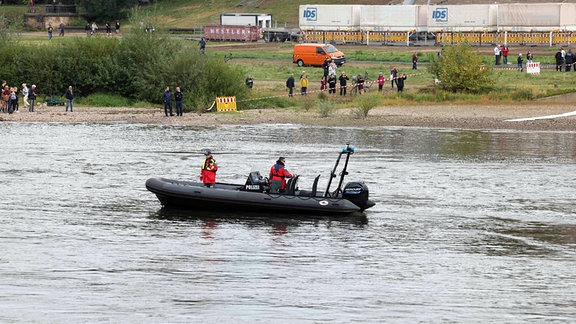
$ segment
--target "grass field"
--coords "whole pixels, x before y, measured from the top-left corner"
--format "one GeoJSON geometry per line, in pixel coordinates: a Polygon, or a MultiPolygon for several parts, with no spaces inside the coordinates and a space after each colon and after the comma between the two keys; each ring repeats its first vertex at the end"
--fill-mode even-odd
{"type": "MultiPolygon", "coordinates": [[[[392,67],[397,67],[400,72],[408,74],[405,93],[400,96],[391,90],[390,82],[386,83],[384,95],[390,104],[399,99],[418,103],[438,102],[498,103],[528,100],[576,91],[576,72],[556,72],[551,64],[553,54],[543,57],[543,67],[540,75],[530,75],[525,72],[521,73],[516,70],[515,56],[509,59],[511,65],[494,67],[492,90],[484,94],[452,94],[438,92],[434,85],[434,77],[428,70],[428,55],[436,55],[437,47],[423,48],[347,46],[340,46],[348,58],[347,64],[338,69],[338,74],[344,70],[348,76],[367,73],[371,80],[375,80],[380,72],[387,78],[392,67]],[[412,70],[411,56],[414,51],[421,57],[418,70],[412,70]]],[[[293,44],[256,43],[246,44],[232,44],[208,43],[207,54],[217,59],[232,54],[232,60],[227,63],[235,65],[242,69],[246,75],[252,75],[256,81],[252,93],[253,97],[265,97],[284,93],[284,82],[292,72],[297,78],[304,69],[309,76],[311,90],[317,90],[320,86],[319,82],[323,73],[322,68],[310,67],[299,68],[291,60],[293,44]]],[[[484,56],[486,64],[493,64],[493,57],[489,55],[490,49],[483,49],[477,53],[484,56]]],[[[377,85],[373,84],[370,91],[377,89],[377,85]]],[[[538,55],[545,55],[545,51],[540,50],[538,55]]]]}
{"type": "MultiPolygon", "coordinates": [[[[404,93],[400,95],[391,90],[390,82],[386,83],[382,104],[398,104],[404,102],[422,104],[440,102],[497,103],[529,100],[564,93],[576,92],[576,72],[566,73],[554,72],[553,57],[558,48],[552,47],[521,47],[511,48],[510,65],[497,67],[493,74],[492,90],[484,94],[454,94],[441,92],[434,85],[434,76],[426,69],[431,57],[436,55],[440,47],[365,46],[343,45],[338,47],[347,55],[347,63],[338,70],[338,74],[344,70],[348,75],[366,74],[374,81],[380,72],[388,78],[390,69],[395,66],[402,72],[409,75],[404,93]],[[529,50],[535,54],[535,59],[544,65],[540,75],[530,75],[516,71],[516,57],[519,52],[525,53],[529,50]],[[414,52],[418,53],[420,59],[418,71],[411,70],[411,57],[414,52]]],[[[254,77],[255,81],[251,94],[255,106],[281,106],[293,104],[284,102],[286,93],[284,83],[288,76],[293,73],[297,79],[304,69],[309,76],[311,91],[319,90],[319,81],[323,71],[319,68],[308,67],[300,68],[292,63],[293,43],[231,43],[209,42],[207,46],[207,55],[217,60],[222,60],[222,64],[229,64],[241,69],[246,76],[250,75],[254,77]],[[225,55],[231,55],[233,60],[223,63],[225,55]]],[[[163,32],[172,27],[190,27],[197,23],[217,23],[221,12],[263,12],[272,14],[274,20],[280,23],[297,23],[298,6],[310,1],[254,1],[210,0],[206,1],[174,0],[157,2],[134,11],[132,21],[151,20],[158,26],[159,32],[163,32]]],[[[42,33],[17,37],[18,43],[45,45],[49,44],[46,36],[42,33]]],[[[0,13],[15,20],[26,11],[26,6],[2,6],[0,13]]],[[[474,48],[486,64],[493,65],[492,46],[474,48]]],[[[177,39],[181,47],[193,51],[197,50],[197,42],[184,39],[177,39]]],[[[63,38],[55,37],[50,44],[56,46],[64,45],[74,39],[71,35],[63,38]]],[[[342,105],[347,106],[354,105],[354,98],[334,98],[342,105]]],[[[318,4],[327,3],[346,3],[346,1],[313,1],[318,4]]],[[[359,1],[366,4],[382,4],[378,1],[359,1]]],[[[308,99],[299,98],[300,103],[304,108],[308,99]]],[[[128,20],[123,26],[129,28],[135,25],[128,20]]],[[[374,84],[371,88],[372,93],[378,86],[374,84]]]]}

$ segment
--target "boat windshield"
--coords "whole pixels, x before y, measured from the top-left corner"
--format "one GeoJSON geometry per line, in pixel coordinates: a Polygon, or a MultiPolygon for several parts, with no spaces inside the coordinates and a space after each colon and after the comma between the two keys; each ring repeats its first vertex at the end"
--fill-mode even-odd
{"type": "Polygon", "coordinates": [[[333,53],[338,52],[338,49],[332,45],[326,45],[325,47],[324,45],[324,50],[328,53],[333,53]]]}

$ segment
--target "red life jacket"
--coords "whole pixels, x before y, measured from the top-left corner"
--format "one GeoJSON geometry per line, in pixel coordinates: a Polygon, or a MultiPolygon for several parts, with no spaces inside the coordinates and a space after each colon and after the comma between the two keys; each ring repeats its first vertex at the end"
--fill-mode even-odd
{"type": "Polygon", "coordinates": [[[271,167],[270,172],[269,180],[272,181],[282,181],[282,189],[285,189],[286,185],[286,178],[293,177],[293,175],[286,170],[283,164],[278,163],[271,167]]]}
{"type": "Polygon", "coordinates": [[[216,181],[216,173],[218,169],[218,167],[215,161],[212,157],[207,157],[203,163],[202,166],[200,179],[206,184],[214,184],[216,181]]]}

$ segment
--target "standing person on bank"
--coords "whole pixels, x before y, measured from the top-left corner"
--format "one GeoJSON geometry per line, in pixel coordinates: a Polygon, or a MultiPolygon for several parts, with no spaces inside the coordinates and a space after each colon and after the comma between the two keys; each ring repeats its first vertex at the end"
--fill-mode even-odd
{"type": "Polygon", "coordinates": [[[49,40],[51,40],[53,36],[53,28],[51,24],[49,24],[48,27],[48,36],[49,40]]]}
{"type": "Polygon", "coordinates": [[[494,49],[495,63],[495,65],[500,65],[501,51],[500,45],[496,45],[494,49]]]}
{"type": "Polygon", "coordinates": [[[509,49],[507,45],[504,45],[501,50],[502,55],[503,59],[503,64],[507,65],[508,63],[508,59],[509,49]]]}
{"type": "Polygon", "coordinates": [[[384,79],[383,74],[384,73],[380,72],[377,80],[378,84],[378,92],[382,92],[383,86],[385,82],[385,77],[384,79]]]}
{"type": "Polygon", "coordinates": [[[564,58],[562,54],[563,49],[561,48],[560,50],[556,52],[555,57],[556,67],[556,71],[562,71],[562,67],[564,62],[564,58]]]}
{"type": "Polygon", "coordinates": [[[573,52],[572,52],[570,48],[567,53],[565,55],[565,70],[566,72],[570,72],[571,69],[573,64],[576,62],[576,58],[573,52]]]}
{"type": "Polygon", "coordinates": [[[327,78],[324,76],[323,75],[320,81],[320,91],[322,91],[326,90],[327,86],[327,78]]]}
{"type": "Polygon", "coordinates": [[[417,68],[418,56],[416,52],[414,54],[413,52],[412,59],[412,68],[413,70],[417,70],[417,68]]]}
{"type": "Polygon", "coordinates": [[[349,79],[345,72],[342,72],[341,76],[339,77],[340,89],[340,96],[346,96],[347,82],[349,79]]]}
{"type": "Polygon", "coordinates": [[[36,90],[36,86],[34,83],[29,90],[28,98],[30,102],[29,105],[29,112],[34,112],[34,108],[35,102],[37,95],[36,90]]]}
{"type": "Polygon", "coordinates": [[[295,86],[294,74],[292,73],[289,78],[288,78],[286,82],[286,86],[289,92],[289,97],[293,97],[293,90],[295,86]]]}
{"type": "Polygon", "coordinates": [[[168,115],[168,111],[170,114],[170,116],[174,116],[173,113],[172,109],[171,96],[170,88],[168,85],[162,95],[162,98],[164,105],[165,116],[167,117],[168,115]]]}
{"type": "Polygon", "coordinates": [[[28,109],[30,104],[29,103],[28,98],[29,92],[29,88],[28,88],[26,83],[24,83],[22,84],[22,88],[23,104],[25,109],[28,109]]]}
{"type": "Polygon", "coordinates": [[[202,182],[203,182],[205,186],[210,187],[214,186],[216,182],[216,173],[218,169],[216,162],[211,153],[208,149],[205,153],[205,159],[202,165],[200,178],[202,182]]]}
{"type": "Polygon", "coordinates": [[[291,178],[295,176],[289,172],[285,169],[285,157],[280,157],[276,162],[276,164],[271,167],[269,177],[271,190],[270,188],[270,193],[275,193],[284,192],[286,187],[286,178],[291,178]]]}
{"type": "Polygon", "coordinates": [[[180,88],[181,87],[176,87],[176,91],[174,95],[175,100],[176,104],[176,110],[177,116],[183,116],[183,94],[180,88]]]}
{"type": "Polygon", "coordinates": [[[397,75],[398,72],[396,67],[393,67],[393,68],[390,73],[391,85],[392,88],[394,88],[394,84],[396,83],[396,79],[397,75]]]}
{"type": "Polygon", "coordinates": [[[517,60],[518,67],[518,71],[521,72],[523,72],[523,60],[522,53],[519,53],[517,60]]]}
{"type": "Polygon", "coordinates": [[[404,87],[405,83],[405,81],[407,78],[406,74],[400,74],[397,78],[397,83],[398,93],[403,92],[404,87]]]}
{"type": "Polygon", "coordinates": [[[336,92],[336,83],[337,83],[335,74],[331,74],[329,77],[328,81],[329,89],[329,93],[335,94],[336,92]]]}
{"type": "Polygon", "coordinates": [[[68,112],[68,107],[70,107],[70,112],[73,112],[73,98],[74,100],[73,89],[71,85],[70,85],[67,90],[65,96],[67,100],[66,101],[66,112],[68,112]]]}
{"type": "Polygon", "coordinates": [[[199,46],[200,54],[205,54],[205,50],[206,42],[203,36],[199,42],[199,46]]]}
{"type": "Polygon", "coordinates": [[[303,72],[300,78],[301,94],[301,95],[305,95],[307,94],[308,82],[307,76],[305,72],[303,72]]]}

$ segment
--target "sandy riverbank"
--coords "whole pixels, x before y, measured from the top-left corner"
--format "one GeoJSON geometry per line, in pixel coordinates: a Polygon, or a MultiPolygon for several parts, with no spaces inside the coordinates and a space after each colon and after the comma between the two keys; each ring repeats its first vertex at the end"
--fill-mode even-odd
{"type": "Polygon", "coordinates": [[[96,123],[107,122],[126,122],[171,125],[209,125],[232,124],[284,124],[288,123],[295,124],[337,126],[401,126],[476,129],[506,129],[560,131],[576,131],[576,117],[568,117],[542,120],[518,122],[505,121],[511,119],[560,114],[576,110],[573,104],[541,102],[526,104],[477,105],[439,105],[417,106],[387,106],[373,109],[367,118],[363,119],[354,117],[349,110],[339,110],[329,117],[323,118],[315,111],[304,112],[287,109],[267,109],[225,113],[186,113],[181,117],[165,117],[161,108],[114,108],[92,107],[76,107],[74,112],[66,112],[63,106],[49,107],[38,107],[34,113],[24,110],[10,114],[0,113],[0,122],[68,122],[73,123],[92,122],[96,123]]]}

